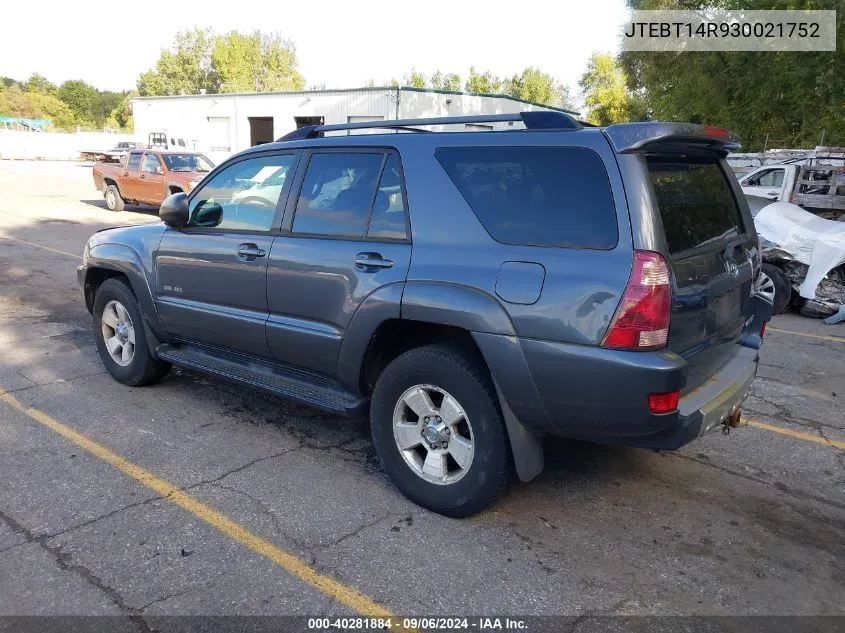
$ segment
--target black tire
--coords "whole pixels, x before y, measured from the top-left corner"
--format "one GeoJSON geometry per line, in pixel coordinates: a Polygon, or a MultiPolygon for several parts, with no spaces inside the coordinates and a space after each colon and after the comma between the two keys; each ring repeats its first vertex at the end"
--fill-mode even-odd
{"type": "Polygon", "coordinates": [[[154,358],[150,352],[142,322],[142,317],[135,297],[130,287],[123,280],[112,278],[102,283],[97,291],[93,306],[93,325],[95,340],[100,357],[107,370],[117,381],[133,387],[155,383],[167,374],[171,367],[170,363],[154,358]],[[106,346],[103,332],[102,321],[103,312],[108,303],[114,300],[123,305],[128,313],[133,326],[135,340],[133,357],[128,365],[120,365],[111,356],[106,346]]]}
{"type": "Polygon", "coordinates": [[[492,383],[483,364],[454,346],[438,344],[412,349],[393,360],[379,376],[372,396],[370,413],[372,437],[377,452],[389,477],[404,495],[421,506],[450,517],[466,517],[492,504],[505,488],[510,475],[511,461],[505,426],[492,383]],[[415,385],[432,385],[448,392],[459,402],[471,424],[474,453],[469,467],[463,477],[450,484],[430,483],[417,474],[406,462],[393,436],[393,412],[402,394],[415,385]]]}
{"type": "Polygon", "coordinates": [[[775,265],[764,263],[762,266],[762,272],[766,274],[772,281],[774,285],[775,291],[773,307],[773,314],[782,314],[787,308],[791,300],[792,292],[792,288],[790,282],[781,270],[775,265]]]}
{"type": "Polygon", "coordinates": [[[117,187],[114,185],[107,185],[104,195],[106,206],[109,210],[118,212],[124,210],[124,202],[117,187]]]}

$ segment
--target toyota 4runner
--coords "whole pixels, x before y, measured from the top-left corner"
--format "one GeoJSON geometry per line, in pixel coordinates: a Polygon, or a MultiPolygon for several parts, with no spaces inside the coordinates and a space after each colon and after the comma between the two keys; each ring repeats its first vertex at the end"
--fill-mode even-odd
{"type": "Polygon", "coordinates": [[[450,516],[466,516],[490,504],[502,492],[512,468],[524,482],[542,471],[544,434],[656,449],[675,449],[709,431],[739,422],[739,409],[756,374],[759,347],[772,307],[756,288],[761,263],[758,239],[742,191],[723,160],[737,139],[724,129],[673,123],[631,123],[592,128],[561,112],[526,112],[521,114],[371,122],[303,127],[277,141],[238,153],[212,171],[192,192],[171,195],[160,207],[162,223],[101,231],[89,239],[78,275],[103,363],[117,380],[133,387],[156,382],[173,364],[237,381],[341,416],[369,415],[373,441],[387,473],[403,493],[422,506],[450,516]],[[379,127],[384,134],[353,134],[356,129],[379,127]],[[478,124],[505,128],[467,132],[478,124]]]}

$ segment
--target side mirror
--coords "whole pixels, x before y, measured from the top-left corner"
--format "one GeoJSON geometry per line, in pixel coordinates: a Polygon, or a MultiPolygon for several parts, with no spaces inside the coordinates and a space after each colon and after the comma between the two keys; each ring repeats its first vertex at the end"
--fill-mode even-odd
{"type": "Polygon", "coordinates": [[[160,207],[159,216],[166,225],[173,228],[182,228],[189,222],[189,206],[187,196],[184,192],[179,192],[173,194],[164,200],[160,207]]]}

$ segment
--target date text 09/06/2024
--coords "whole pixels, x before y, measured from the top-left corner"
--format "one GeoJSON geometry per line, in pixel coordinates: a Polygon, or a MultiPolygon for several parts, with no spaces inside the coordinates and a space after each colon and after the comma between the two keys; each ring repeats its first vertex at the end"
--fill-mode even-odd
{"type": "Polygon", "coordinates": [[[518,618],[481,617],[477,618],[453,617],[425,617],[379,618],[356,617],[346,618],[321,618],[308,618],[308,629],[312,631],[355,630],[389,630],[395,628],[401,630],[448,631],[473,630],[526,630],[526,622],[518,618]]]}

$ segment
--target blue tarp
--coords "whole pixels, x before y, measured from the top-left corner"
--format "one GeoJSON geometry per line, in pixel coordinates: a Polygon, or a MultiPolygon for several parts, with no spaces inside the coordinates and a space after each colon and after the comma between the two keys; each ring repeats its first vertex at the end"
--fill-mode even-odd
{"type": "Polygon", "coordinates": [[[0,116],[0,123],[20,124],[29,127],[45,127],[52,124],[52,119],[37,119],[14,117],[0,116]]]}

